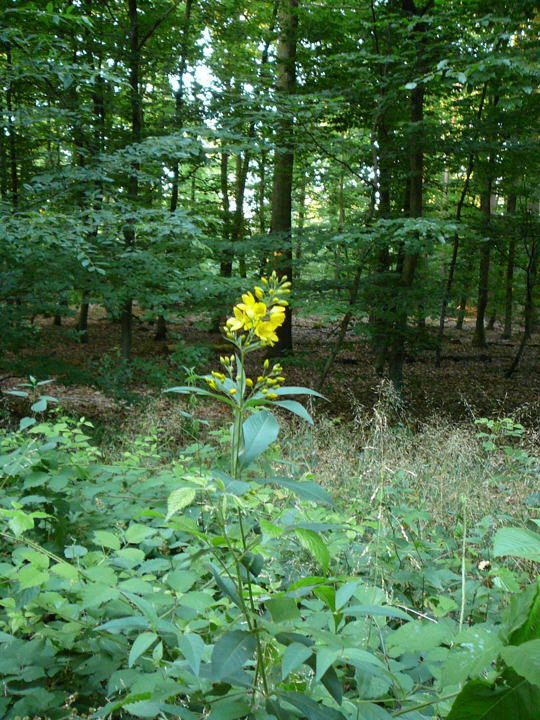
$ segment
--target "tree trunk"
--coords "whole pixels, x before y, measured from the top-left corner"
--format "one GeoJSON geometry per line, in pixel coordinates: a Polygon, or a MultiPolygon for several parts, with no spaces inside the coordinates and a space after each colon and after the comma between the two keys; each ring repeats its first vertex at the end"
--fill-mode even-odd
{"type": "MultiPolygon", "coordinates": [[[[485,316],[488,302],[491,243],[490,239],[486,239],[481,242],[480,253],[478,291],[477,309],[475,331],[473,338],[473,345],[481,348],[486,347],[485,324],[485,316]]],[[[491,182],[488,180],[488,186],[481,196],[481,210],[484,216],[484,221],[487,229],[490,220],[491,210],[491,182]]]]}
{"type": "Polygon", "coordinates": [[[518,367],[534,328],[535,318],[534,294],[536,285],[538,261],[538,243],[537,238],[533,237],[528,253],[529,260],[526,270],[526,294],[524,312],[524,329],[521,341],[515,356],[505,375],[508,379],[515,372],[518,367]]]}
{"type": "MultiPolygon", "coordinates": [[[[17,164],[17,142],[13,116],[14,109],[13,106],[13,100],[12,79],[6,92],[6,101],[8,120],[7,126],[8,130],[8,148],[11,188],[11,194],[12,206],[14,210],[18,208],[19,202],[19,188],[17,164]]],[[[6,57],[9,70],[12,64],[11,50],[8,43],[6,46],[6,57]]]]}
{"type": "MultiPolygon", "coordinates": [[[[287,276],[290,280],[293,274],[292,269],[291,223],[293,170],[294,160],[293,133],[293,122],[290,114],[285,113],[281,115],[277,123],[276,142],[279,149],[275,150],[272,195],[272,208],[270,232],[280,241],[273,263],[274,268],[280,276],[287,276]]],[[[296,51],[298,20],[298,0],[288,0],[282,11],[282,26],[277,48],[277,69],[276,90],[283,96],[289,96],[295,92],[296,84],[296,51]]],[[[293,350],[291,308],[287,305],[284,325],[280,329],[278,342],[272,351],[272,355],[278,355],[293,350]]]]}
{"type": "MultiPolygon", "coordinates": [[[[407,184],[409,191],[406,195],[405,205],[410,217],[421,217],[423,213],[423,172],[424,168],[423,131],[425,85],[421,83],[411,90],[410,103],[410,111],[411,135],[409,149],[409,176],[407,184]]],[[[406,253],[403,257],[403,262],[400,277],[401,296],[399,305],[396,309],[396,315],[388,360],[389,376],[395,390],[400,396],[403,384],[403,370],[408,318],[408,304],[407,299],[413,284],[419,256],[417,251],[406,253]]],[[[415,24],[414,29],[417,39],[417,52],[415,72],[420,73],[424,70],[426,61],[425,54],[425,34],[428,26],[423,20],[415,24]]],[[[406,12],[419,15],[419,11],[412,0],[403,0],[403,8],[406,12]]]]}
{"type": "MultiPolygon", "coordinates": [[[[182,41],[178,71],[178,87],[174,94],[175,100],[175,128],[178,132],[183,126],[184,86],[184,77],[187,63],[188,43],[193,0],[186,0],[185,4],[182,41]]],[[[178,207],[179,185],[179,161],[175,159],[172,166],[173,175],[170,204],[170,212],[174,213],[178,207]]],[[[164,315],[160,314],[157,319],[156,326],[156,332],[153,338],[157,341],[164,341],[167,336],[167,323],[164,315]]]]}
{"type": "Polygon", "coordinates": [[[88,326],[89,304],[89,295],[88,291],[83,291],[82,296],[82,301],[80,306],[78,322],[77,323],[77,330],[79,333],[79,339],[81,343],[88,343],[88,326]]]}
{"type": "MultiPolygon", "coordinates": [[[[128,0],[129,28],[129,77],[131,120],[131,138],[133,143],[140,143],[142,136],[142,101],[140,93],[140,54],[138,8],[138,0],[128,0]]],[[[132,340],[132,319],[133,301],[131,297],[126,297],[122,305],[120,318],[121,330],[121,355],[124,360],[129,360],[131,356],[132,340]]],[[[136,203],[138,198],[138,177],[139,163],[135,162],[132,166],[127,185],[127,196],[133,207],[136,203]]],[[[134,225],[135,219],[129,218],[126,223],[124,230],[124,236],[125,246],[128,251],[134,249],[136,241],[134,225]]]]}
{"type": "MultiPolygon", "coordinates": [[[[509,243],[505,279],[505,302],[504,325],[502,336],[503,339],[510,339],[512,335],[513,307],[513,285],[514,271],[516,240],[513,231],[511,231],[509,243]]],[[[508,197],[507,204],[507,215],[511,217],[515,215],[517,204],[517,196],[513,194],[508,197]]]]}

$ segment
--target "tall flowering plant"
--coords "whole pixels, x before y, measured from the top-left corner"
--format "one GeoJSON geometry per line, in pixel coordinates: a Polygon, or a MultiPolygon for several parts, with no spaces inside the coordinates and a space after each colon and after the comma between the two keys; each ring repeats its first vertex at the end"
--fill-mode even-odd
{"type": "MultiPolygon", "coordinates": [[[[224,680],[233,686],[246,687],[246,675],[241,669],[254,655],[255,667],[249,692],[254,708],[264,700],[267,711],[275,715],[276,689],[280,681],[274,670],[279,645],[273,624],[265,619],[265,611],[257,604],[257,599],[267,592],[257,579],[265,562],[264,555],[256,553],[263,543],[258,526],[256,493],[263,485],[278,484],[311,501],[330,503],[328,495],[313,482],[274,477],[268,479],[249,477],[246,470],[278,438],[279,424],[271,411],[274,406],[284,408],[312,423],[310,415],[300,403],[287,397],[296,394],[321,395],[307,388],[284,385],[282,365],[264,359],[258,374],[250,378],[246,373],[246,359],[249,354],[278,342],[277,332],[284,322],[291,282],[273,272],[268,278],[264,278],[236,304],[223,329],[225,340],[231,344],[231,353],[220,357],[221,369],[202,376],[196,376],[194,385],[170,388],[169,392],[192,394],[225,403],[232,411],[229,473],[215,472],[211,481],[204,483],[200,490],[206,492],[217,490],[208,504],[213,510],[219,531],[219,537],[208,540],[208,550],[215,554],[216,565],[209,565],[218,589],[239,609],[238,625],[215,642],[210,668],[214,681],[224,680]],[[231,668],[228,658],[232,652],[240,662],[240,668],[231,668]]],[[[193,501],[199,489],[190,485],[175,490],[169,499],[168,519],[193,501]]],[[[311,548],[313,531],[300,527],[294,531],[302,544],[311,548]]],[[[205,533],[196,532],[198,539],[206,539],[205,533]]]]}

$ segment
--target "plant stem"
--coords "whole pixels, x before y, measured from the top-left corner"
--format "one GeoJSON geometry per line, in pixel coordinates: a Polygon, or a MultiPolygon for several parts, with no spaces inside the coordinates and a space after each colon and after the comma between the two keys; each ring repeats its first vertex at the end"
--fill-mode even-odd
{"type": "Polygon", "coordinates": [[[462,498],[463,518],[463,533],[462,542],[461,565],[461,603],[459,621],[459,629],[461,630],[464,622],[466,598],[466,589],[465,585],[466,581],[466,556],[465,558],[466,550],[467,528],[467,519],[465,498],[462,498]]]}

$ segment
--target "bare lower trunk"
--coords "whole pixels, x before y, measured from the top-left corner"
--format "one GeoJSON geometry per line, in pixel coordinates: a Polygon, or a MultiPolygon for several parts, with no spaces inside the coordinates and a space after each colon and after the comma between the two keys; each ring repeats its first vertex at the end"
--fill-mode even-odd
{"type": "MultiPolygon", "coordinates": [[[[292,210],[292,187],[294,158],[293,135],[293,122],[291,116],[284,113],[278,121],[278,150],[275,151],[272,199],[271,232],[279,242],[277,252],[274,256],[274,267],[279,276],[287,276],[290,280],[293,276],[292,265],[291,216],[292,210]]],[[[295,65],[298,19],[298,0],[288,0],[282,12],[282,27],[277,49],[277,90],[285,96],[294,93],[296,86],[296,69],[295,65]]],[[[293,350],[291,308],[287,305],[285,321],[279,332],[279,340],[270,353],[275,356],[293,350]]]]}
{"type": "Polygon", "coordinates": [[[89,304],[89,295],[88,291],[83,291],[82,296],[82,300],[79,311],[79,316],[77,324],[77,329],[79,333],[79,341],[82,343],[86,343],[89,341],[88,328],[89,304]]]}
{"type": "MultiPolygon", "coordinates": [[[[514,234],[512,234],[509,241],[505,280],[505,302],[504,325],[502,336],[503,339],[510,339],[512,335],[513,309],[513,286],[516,242],[514,234]]],[[[507,203],[507,213],[510,217],[515,214],[517,205],[517,199],[516,195],[509,195],[507,203]]]]}
{"type": "MultiPolygon", "coordinates": [[[[485,322],[485,317],[488,303],[491,244],[490,239],[484,239],[481,244],[480,251],[477,308],[475,330],[473,338],[473,345],[481,348],[486,347],[485,322]]],[[[490,189],[491,183],[488,181],[488,187],[481,197],[481,208],[486,225],[489,223],[491,210],[491,194],[490,189]]]]}

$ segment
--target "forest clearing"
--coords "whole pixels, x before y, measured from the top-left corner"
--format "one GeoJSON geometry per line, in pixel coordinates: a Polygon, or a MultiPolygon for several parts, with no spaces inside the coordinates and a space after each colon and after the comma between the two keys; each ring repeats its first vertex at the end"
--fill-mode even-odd
{"type": "Polygon", "coordinates": [[[0,6],[0,697],[0,718],[7,720],[392,720],[540,720],[540,291],[539,12],[535,0],[21,0],[5,0],[0,6]]]}

